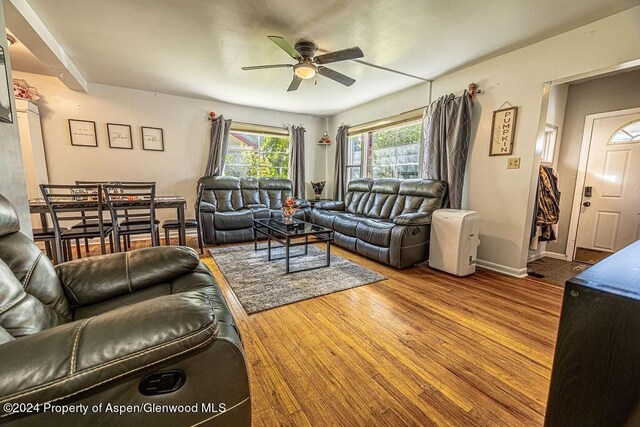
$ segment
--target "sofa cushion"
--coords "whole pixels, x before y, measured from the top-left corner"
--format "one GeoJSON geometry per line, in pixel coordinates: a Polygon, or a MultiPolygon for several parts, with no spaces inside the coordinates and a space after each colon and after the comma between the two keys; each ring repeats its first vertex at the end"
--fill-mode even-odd
{"type": "Polygon", "coordinates": [[[216,176],[214,177],[206,177],[200,178],[199,183],[204,186],[202,198],[202,201],[210,204],[216,211],[223,212],[227,212],[237,210],[242,208],[244,204],[242,200],[241,187],[240,179],[233,177],[228,177],[216,176]]]}
{"type": "Polygon", "coordinates": [[[400,186],[400,180],[396,179],[380,179],[373,182],[371,193],[368,198],[363,214],[370,218],[379,218],[388,219],[390,216],[397,198],[397,194],[400,186]]]}
{"type": "Polygon", "coordinates": [[[430,213],[437,209],[442,208],[447,191],[447,187],[446,183],[442,181],[421,179],[413,179],[411,180],[405,180],[400,183],[397,199],[390,217],[392,219],[399,215],[418,212],[423,213],[430,213]]]}
{"type": "Polygon", "coordinates": [[[367,219],[360,222],[356,229],[356,237],[361,240],[374,245],[385,247],[389,247],[391,238],[392,230],[396,224],[385,220],[367,219]]]}
{"type": "Polygon", "coordinates": [[[333,229],[333,225],[335,216],[340,212],[336,211],[329,211],[315,209],[311,211],[311,221],[315,224],[328,228],[333,229]]]}
{"type": "Polygon", "coordinates": [[[250,205],[254,205],[261,204],[260,200],[259,189],[259,180],[255,178],[244,178],[240,180],[242,201],[244,207],[249,207],[250,205]]]}
{"type": "Polygon", "coordinates": [[[347,236],[357,237],[356,232],[357,226],[362,222],[367,220],[367,218],[362,216],[357,215],[348,213],[337,213],[335,217],[333,225],[333,229],[338,232],[347,236]]]}
{"type": "Polygon", "coordinates": [[[368,201],[373,183],[373,179],[356,179],[349,182],[345,199],[345,210],[350,213],[357,214],[364,214],[366,205],[368,201]]]}
{"type": "Polygon", "coordinates": [[[251,228],[253,225],[253,214],[251,210],[239,210],[241,211],[223,212],[216,212],[214,215],[214,229],[219,230],[237,230],[247,228],[251,228]]]}

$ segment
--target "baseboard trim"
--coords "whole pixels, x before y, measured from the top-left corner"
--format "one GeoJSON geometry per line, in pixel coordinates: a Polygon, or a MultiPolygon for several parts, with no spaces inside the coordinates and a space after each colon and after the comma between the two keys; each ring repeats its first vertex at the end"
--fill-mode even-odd
{"type": "Polygon", "coordinates": [[[542,256],[545,257],[567,261],[567,257],[566,254],[561,254],[559,253],[549,252],[546,251],[542,253],[542,256]]]}
{"type": "Polygon", "coordinates": [[[485,260],[477,259],[477,265],[480,267],[500,273],[510,276],[519,278],[523,278],[527,277],[527,268],[518,269],[491,262],[485,260]]]}
{"type": "Polygon", "coordinates": [[[528,258],[527,262],[530,262],[535,261],[543,257],[544,257],[544,252],[542,253],[537,253],[529,255],[528,258]]]}

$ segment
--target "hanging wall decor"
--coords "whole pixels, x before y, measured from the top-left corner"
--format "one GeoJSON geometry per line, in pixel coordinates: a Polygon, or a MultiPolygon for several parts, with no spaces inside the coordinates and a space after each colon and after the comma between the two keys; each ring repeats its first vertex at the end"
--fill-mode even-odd
{"type": "Polygon", "coordinates": [[[121,124],[107,123],[108,136],[109,140],[109,144],[110,148],[127,149],[133,149],[131,127],[130,125],[121,124]]]}
{"type": "Polygon", "coordinates": [[[142,141],[144,150],[153,151],[164,151],[163,131],[164,130],[160,128],[146,127],[142,126],[142,141]]]}
{"type": "Polygon", "coordinates": [[[98,146],[96,134],[96,125],[94,121],[68,119],[71,143],[71,145],[76,146],[96,147],[98,146]]]}
{"type": "Polygon", "coordinates": [[[502,108],[493,112],[492,128],[490,148],[489,156],[511,155],[513,151],[513,147],[518,107],[511,106],[507,101],[509,108],[502,108]]]}
{"type": "Polygon", "coordinates": [[[6,65],[6,60],[4,48],[0,46],[0,72],[3,74],[0,78],[0,121],[8,123],[13,123],[13,118],[11,106],[10,91],[8,71],[6,65]]]}

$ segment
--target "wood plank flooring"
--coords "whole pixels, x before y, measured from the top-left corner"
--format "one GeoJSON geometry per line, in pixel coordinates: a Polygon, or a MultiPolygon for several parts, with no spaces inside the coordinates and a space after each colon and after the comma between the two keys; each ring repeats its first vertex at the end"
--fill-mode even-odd
{"type": "MultiPolygon", "coordinates": [[[[539,426],[543,424],[550,372],[561,304],[562,288],[533,279],[517,279],[482,270],[467,278],[459,278],[423,267],[399,270],[376,263],[336,247],[335,253],[386,276],[387,280],[247,316],[209,254],[202,257],[219,282],[242,332],[251,383],[254,426],[441,426],[539,426]]],[[[147,246],[145,242],[134,242],[135,247],[147,246]]]]}

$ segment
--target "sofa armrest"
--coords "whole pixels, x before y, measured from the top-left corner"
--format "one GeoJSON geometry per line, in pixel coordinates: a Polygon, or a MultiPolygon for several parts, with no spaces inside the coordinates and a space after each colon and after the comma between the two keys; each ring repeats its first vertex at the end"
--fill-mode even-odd
{"type": "Polygon", "coordinates": [[[320,201],[322,202],[318,202],[314,205],[314,209],[328,210],[337,211],[344,211],[345,209],[345,205],[343,201],[320,201]]]}
{"type": "Polygon", "coordinates": [[[249,204],[245,206],[244,207],[244,208],[252,210],[259,209],[267,208],[268,207],[264,204],[256,203],[258,204],[249,204]]]}
{"type": "Polygon", "coordinates": [[[393,222],[398,225],[418,226],[431,224],[431,213],[410,213],[400,215],[394,218],[393,222]]]}
{"type": "Polygon", "coordinates": [[[195,250],[186,247],[168,246],[138,249],[129,252],[104,255],[99,257],[89,257],[57,265],[55,268],[70,302],[75,306],[88,305],[154,285],[171,280],[194,271],[199,266],[199,258],[195,250]]]}
{"type": "Polygon", "coordinates": [[[310,207],[311,205],[310,201],[306,199],[295,199],[296,204],[299,208],[303,208],[310,207]]]}
{"type": "Polygon", "coordinates": [[[211,203],[203,201],[201,201],[200,204],[200,211],[203,212],[215,212],[216,210],[215,206],[211,203]]]}
{"type": "Polygon", "coordinates": [[[218,335],[218,323],[208,297],[203,292],[190,292],[160,297],[144,302],[120,308],[101,315],[65,324],[0,345],[0,357],[4,374],[0,376],[0,424],[7,415],[7,403],[43,403],[61,400],[100,386],[160,363],[193,353],[211,343],[218,335]]]}

